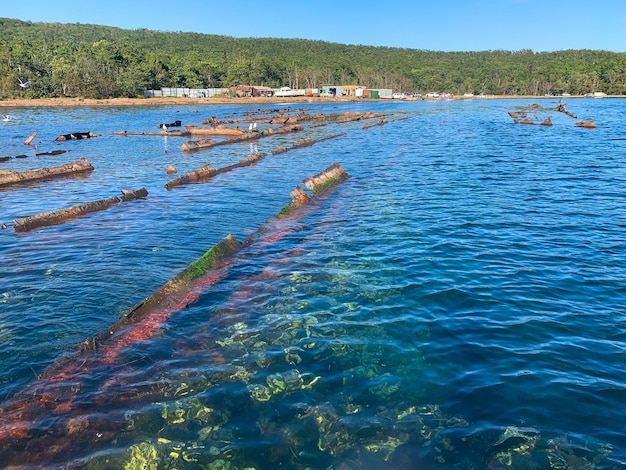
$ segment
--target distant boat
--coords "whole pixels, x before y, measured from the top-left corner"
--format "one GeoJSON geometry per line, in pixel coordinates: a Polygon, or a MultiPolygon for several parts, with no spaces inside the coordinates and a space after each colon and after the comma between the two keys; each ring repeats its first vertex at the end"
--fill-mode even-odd
{"type": "Polygon", "coordinates": [[[277,91],[275,92],[275,96],[278,97],[287,97],[304,96],[305,94],[304,90],[296,90],[292,89],[289,87],[282,87],[277,91]]]}

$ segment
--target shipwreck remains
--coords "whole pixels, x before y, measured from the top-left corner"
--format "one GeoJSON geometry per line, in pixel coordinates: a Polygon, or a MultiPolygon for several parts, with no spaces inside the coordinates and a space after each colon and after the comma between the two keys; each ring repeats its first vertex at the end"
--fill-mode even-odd
{"type": "MultiPolygon", "coordinates": [[[[231,265],[237,261],[238,253],[253,243],[272,244],[298,228],[297,220],[318,206],[309,203],[317,196],[306,196],[301,188],[292,193],[293,200],[281,213],[281,217],[271,218],[242,244],[230,234],[164,284],[152,294],[125,312],[116,323],[99,334],[82,342],[73,354],[63,356],[40,374],[37,379],[20,392],[2,403],[0,410],[0,442],[3,449],[10,449],[8,464],[17,463],[24,464],[24,449],[29,448],[39,450],[31,453],[30,464],[53,463],[56,455],[79,446],[116,439],[128,427],[125,419],[111,421],[92,419],[94,406],[103,406],[131,401],[153,400],[172,390],[159,382],[158,387],[145,389],[141,394],[120,392],[129,380],[136,380],[136,375],[129,376],[120,359],[130,345],[153,338],[172,315],[198,300],[200,295],[227,275],[231,265]]],[[[336,163],[324,171],[304,181],[319,195],[346,175],[336,163]]]]}
{"type": "Polygon", "coordinates": [[[105,210],[121,202],[126,202],[141,198],[146,198],[148,194],[145,188],[130,191],[122,190],[122,197],[114,196],[107,199],[92,202],[77,206],[39,214],[24,218],[14,220],[14,228],[15,232],[26,232],[37,228],[61,224],[69,220],[74,219],[86,214],[95,212],[105,210]]]}
{"type": "Polygon", "coordinates": [[[51,168],[44,168],[19,172],[8,172],[0,173],[0,187],[30,182],[34,181],[51,179],[58,177],[62,177],[90,172],[94,169],[87,159],[82,158],[74,162],[51,168]]]}

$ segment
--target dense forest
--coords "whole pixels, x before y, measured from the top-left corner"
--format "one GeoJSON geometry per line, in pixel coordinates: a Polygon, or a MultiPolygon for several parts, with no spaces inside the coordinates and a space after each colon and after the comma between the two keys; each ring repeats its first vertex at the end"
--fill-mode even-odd
{"type": "Polygon", "coordinates": [[[98,25],[27,22],[13,19],[0,18],[0,99],[58,97],[106,98],[143,96],[144,90],[166,87],[217,88],[241,85],[290,86],[294,88],[316,88],[326,84],[348,84],[410,92],[482,93],[504,95],[584,94],[597,91],[615,95],[626,95],[626,53],[592,50],[569,50],[553,52],[513,51],[446,52],[341,44],[301,39],[247,38],[180,32],[163,32],[144,29],[130,30],[98,25]]]}

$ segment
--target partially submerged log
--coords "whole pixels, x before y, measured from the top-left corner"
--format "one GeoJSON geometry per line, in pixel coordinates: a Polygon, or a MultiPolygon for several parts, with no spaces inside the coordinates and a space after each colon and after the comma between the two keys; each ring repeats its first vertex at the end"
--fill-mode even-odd
{"type": "Polygon", "coordinates": [[[371,127],[384,125],[388,123],[387,119],[383,118],[378,121],[373,123],[366,123],[363,127],[363,129],[368,129],[371,127]]]}
{"type": "Polygon", "coordinates": [[[132,191],[121,190],[123,195],[121,199],[117,196],[113,196],[107,199],[92,202],[77,206],[39,214],[24,218],[14,220],[14,230],[17,232],[26,232],[37,228],[61,224],[69,220],[74,219],[86,214],[105,210],[125,200],[125,202],[147,197],[147,190],[144,188],[132,191]]]}
{"type": "Polygon", "coordinates": [[[183,152],[189,152],[198,150],[207,149],[213,147],[217,145],[217,141],[210,139],[199,139],[195,141],[188,141],[182,144],[181,148],[182,148],[183,152]]]}
{"type": "Polygon", "coordinates": [[[303,181],[304,185],[315,194],[320,194],[326,191],[331,187],[336,185],[343,181],[349,177],[348,173],[340,166],[338,162],[335,162],[321,172],[303,181]]]}
{"type": "Polygon", "coordinates": [[[373,119],[383,117],[385,116],[385,113],[378,112],[376,113],[369,111],[364,113],[354,112],[346,112],[336,117],[336,123],[346,123],[368,119],[373,119]]]}
{"type": "Polygon", "coordinates": [[[219,268],[222,263],[242,248],[243,244],[230,234],[206,252],[198,259],[192,263],[185,269],[168,281],[154,293],[124,313],[120,321],[99,335],[96,339],[101,340],[111,336],[122,327],[130,322],[137,322],[157,308],[166,308],[164,304],[170,303],[177,297],[189,292],[192,282],[212,270],[219,268]]]}
{"type": "Polygon", "coordinates": [[[275,130],[268,129],[261,132],[244,132],[239,135],[235,135],[223,140],[215,141],[211,139],[199,139],[196,141],[188,141],[181,146],[184,152],[189,152],[211,148],[216,146],[253,140],[255,140],[272,135],[275,133],[280,133],[293,132],[302,130],[302,125],[294,125],[292,126],[284,126],[275,130]]]}
{"type": "Polygon", "coordinates": [[[577,116],[570,112],[566,110],[567,104],[563,103],[560,103],[555,109],[556,111],[561,112],[571,117],[576,119],[578,117],[577,116]]]}
{"type": "Polygon", "coordinates": [[[37,132],[33,132],[30,137],[25,140],[24,144],[26,145],[30,145],[36,136],[37,134],[37,132]]]}
{"type": "Polygon", "coordinates": [[[141,188],[136,190],[121,190],[122,196],[121,201],[126,202],[138,199],[143,199],[147,197],[148,193],[145,188],[141,188]]]}
{"type": "Polygon", "coordinates": [[[575,125],[578,127],[589,128],[595,128],[597,127],[594,121],[590,120],[584,120],[579,122],[578,121],[575,125]]]}
{"type": "Polygon", "coordinates": [[[306,138],[301,141],[296,143],[289,147],[284,146],[280,146],[271,151],[273,155],[274,155],[286,152],[290,150],[302,148],[313,145],[315,143],[345,135],[345,132],[342,133],[326,136],[319,139],[306,138]]]}
{"type": "Polygon", "coordinates": [[[233,169],[252,165],[265,157],[265,153],[256,153],[248,156],[246,160],[242,160],[237,163],[219,169],[215,169],[212,165],[208,164],[196,170],[184,174],[177,178],[170,181],[165,184],[165,188],[169,190],[181,185],[195,183],[203,182],[219,174],[225,173],[233,170],[233,169]]]}
{"type": "Polygon", "coordinates": [[[195,183],[202,180],[207,179],[217,174],[217,170],[210,164],[208,164],[198,169],[193,170],[182,175],[170,181],[165,184],[165,188],[169,190],[181,185],[192,183],[195,183]]]}
{"type": "Polygon", "coordinates": [[[86,158],[82,158],[77,161],[52,168],[44,168],[19,172],[8,172],[0,175],[0,187],[16,184],[67,176],[93,171],[93,167],[86,158]]]}
{"type": "Polygon", "coordinates": [[[54,156],[62,154],[68,152],[65,150],[52,150],[54,151],[36,153],[35,155],[38,156],[54,156]]]}
{"type": "Polygon", "coordinates": [[[550,116],[545,119],[545,120],[540,123],[540,125],[545,126],[552,126],[553,124],[550,116]]]}
{"type": "Polygon", "coordinates": [[[239,136],[244,134],[246,132],[237,127],[233,128],[226,127],[222,125],[220,125],[216,127],[206,127],[186,126],[185,129],[188,134],[192,136],[203,135],[231,136],[239,136]]]}
{"type": "MultiPolygon", "coordinates": [[[[303,181],[304,185],[318,197],[333,187],[339,184],[350,177],[336,161],[321,172],[303,181]]],[[[291,192],[292,200],[288,205],[282,208],[278,215],[279,218],[288,217],[294,211],[310,203],[311,199],[300,186],[296,186],[296,188],[291,192]]]]}

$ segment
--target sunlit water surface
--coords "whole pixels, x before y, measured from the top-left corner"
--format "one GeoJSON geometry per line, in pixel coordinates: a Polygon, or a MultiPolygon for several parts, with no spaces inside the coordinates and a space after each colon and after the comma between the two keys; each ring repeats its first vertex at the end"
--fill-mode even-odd
{"type": "Polygon", "coordinates": [[[113,131],[153,132],[161,121],[199,124],[208,117],[242,117],[260,106],[231,106],[46,109],[20,108],[7,110],[14,119],[0,123],[1,156],[28,155],[0,163],[0,171],[56,166],[85,156],[96,169],[88,175],[0,189],[0,268],[0,394],[6,423],[0,454],[1,464],[77,468],[318,468],[322,469],[393,468],[622,468],[626,463],[626,310],[626,130],[623,100],[568,100],[568,109],[583,119],[594,119],[597,129],[581,129],[567,115],[544,109],[557,106],[557,99],[544,99],[536,119],[552,116],[554,127],[515,125],[506,111],[522,109],[533,101],[513,100],[270,105],[261,108],[303,110],[308,112],[381,111],[390,113],[388,124],[363,130],[363,122],[314,127],[306,123],[304,132],[188,154],[181,151],[182,137],[113,137],[113,131]],[[107,350],[97,351],[78,376],[50,378],[69,402],[49,401],[36,394],[38,376],[59,359],[76,353],[76,345],[101,332],[230,233],[240,240],[260,232],[263,237],[234,256],[226,270],[188,305],[172,313],[156,332],[107,358],[107,350]],[[271,220],[289,201],[292,188],[337,160],[352,177],[277,230],[271,220]],[[150,196],[57,225],[19,234],[12,231],[13,219],[102,199],[145,186],[150,196]],[[210,163],[219,169],[258,151],[269,154],[257,164],[225,173],[208,182],[166,190],[168,164],[183,173],[210,163]],[[272,148],[339,132],[346,135],[274,156],[272,148]],[[55,136],[78,131],[99,133],[96,139],[54,143],[55,136]],[[16,413],[12,397],[40,412],[21,416],[20,429],[11,433],[16,413]],[[38,133],[32,147],[22,143],[33,131],[38,133]],[[68,150],[54,157],[33,155],[54,150],[68,150]]]}

